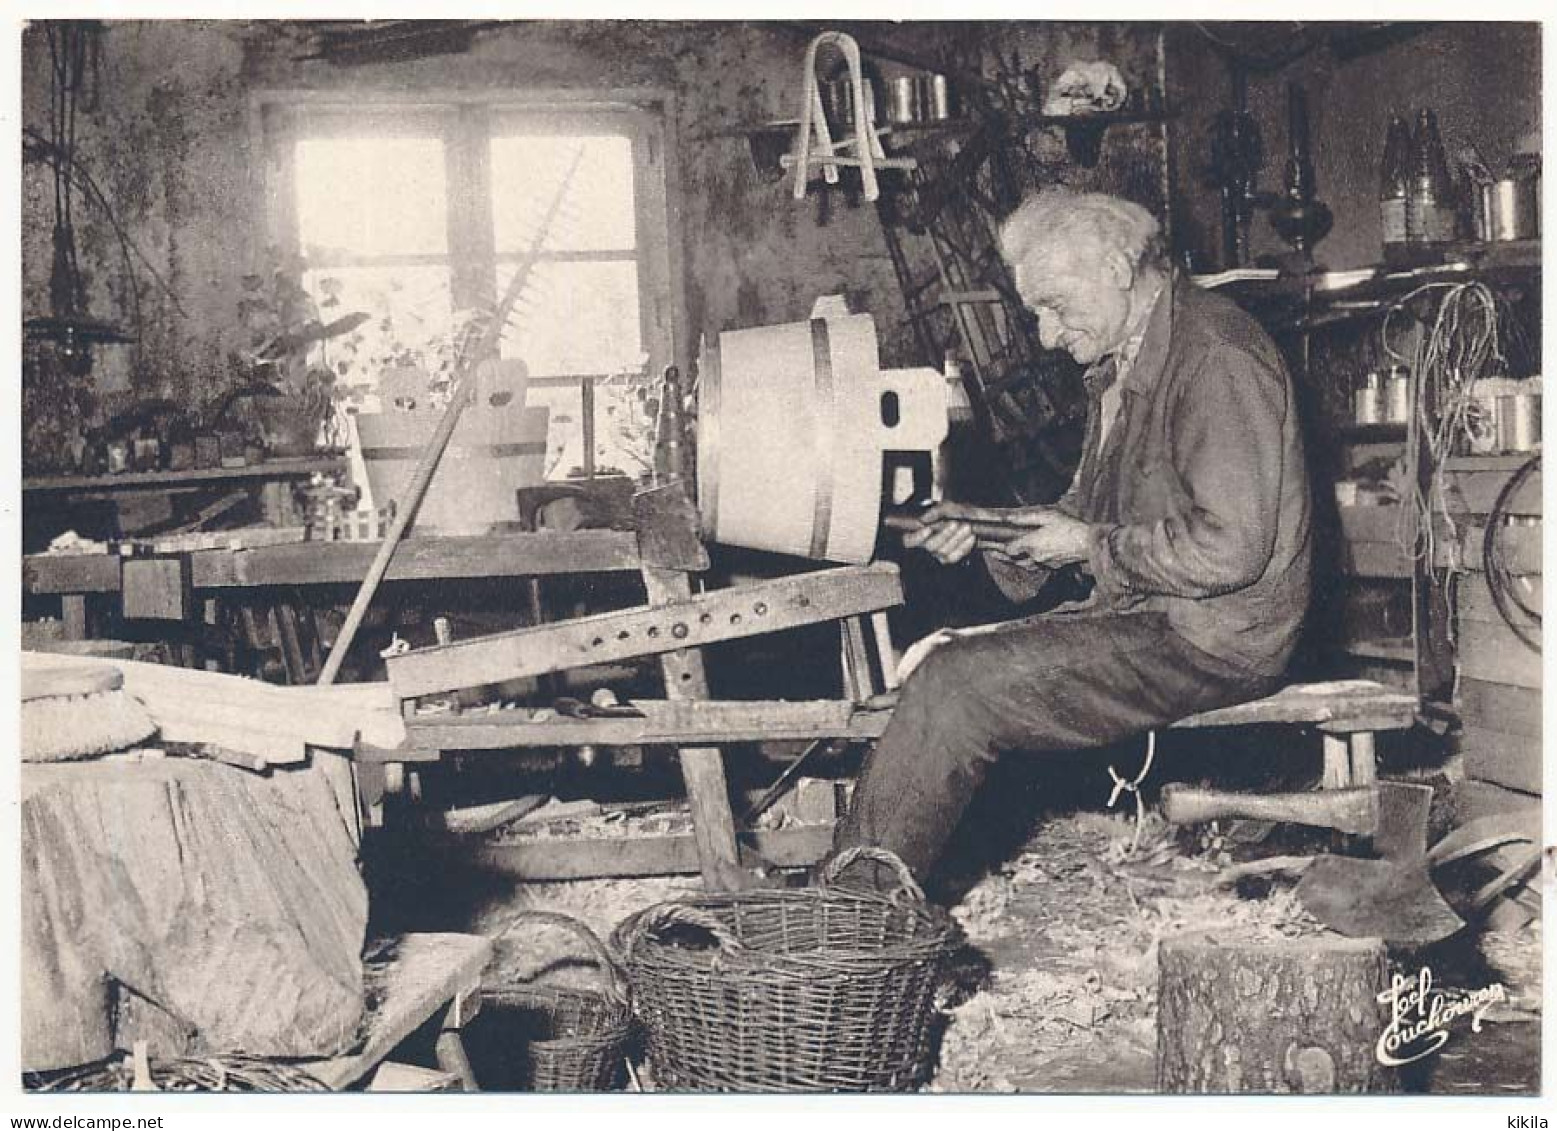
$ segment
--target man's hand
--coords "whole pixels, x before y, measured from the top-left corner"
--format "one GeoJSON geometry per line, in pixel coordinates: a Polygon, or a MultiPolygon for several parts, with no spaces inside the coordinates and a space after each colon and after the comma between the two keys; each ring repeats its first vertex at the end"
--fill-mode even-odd
{"type": "Polygon", "coordinates": [[[919,517],[920,529],[907,532],[902,538],[905,548],[922,548],[943,564],[953,564],[967,557],[980,543],[972,523],[1002,523],[1021,526],[1033,525],[1048,508],[989,508],[957,503],[943,502],[932,506],[919,517]]]}
{"type": "Polygon", "coordinates": [[[1034,530],[1015,539],[997,551],[1018,562],[1028,562],[1053,568],[1087,560],[1090,524],[1058,511],[1049,510],[1034,530]]]}

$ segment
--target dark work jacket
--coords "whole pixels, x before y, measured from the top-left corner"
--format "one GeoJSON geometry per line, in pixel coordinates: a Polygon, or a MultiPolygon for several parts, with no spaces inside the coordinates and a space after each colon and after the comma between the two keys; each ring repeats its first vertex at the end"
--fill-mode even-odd
{"type": "MultiPolygon", "coordinates": [[[[1311,517],[1308,480],[1292,387],[1278,350],[1259,324],[1230,301],[1178,277],[1154,305],[1137,357],[1122,379],[1119,413],[1100,452],[1099,387],[1093,392],[1082,459],[1072,486],[1056,507],[1092,525],[1086,568],[1096,582],[1089,610],[1163,611],[1174,629],[1197,649],[1253,674],[1280,676],[1295,647],[1310,597],[1311,517]]],[[[1012,562],[989,558],[990,572],[1009,596],[1029,596],[1047,571],[1023,570],[1012,562]]]]}

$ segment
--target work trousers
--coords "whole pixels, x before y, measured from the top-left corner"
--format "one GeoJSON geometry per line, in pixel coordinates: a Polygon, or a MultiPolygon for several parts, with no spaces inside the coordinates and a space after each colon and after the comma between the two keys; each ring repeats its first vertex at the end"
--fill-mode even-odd
{"type": "Polygon", "coordinates": [[[1276,690],[1277,678],[1242,670],[1196,649],[1173,631],[1164,613],[1083,613],[1038,616],[980,636],[956,638],[934,649],[906,681],[891,720],[875,750],[867,757],[850,809],[835,838],[835,852],[864,843],[891,850],[921,879],[929,873],[995,758],[1010,751],[1055,752],[1102,746],[1197,713],[1261,697],[1276,690]]]}

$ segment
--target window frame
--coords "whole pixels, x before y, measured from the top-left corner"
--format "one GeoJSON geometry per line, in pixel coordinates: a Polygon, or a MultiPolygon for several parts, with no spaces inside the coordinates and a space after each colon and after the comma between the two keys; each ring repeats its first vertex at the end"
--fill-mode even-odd
{"type": "MultiPolygon", "coordinates": [[[[301,255],[292,142],[306,123],[311,134],[336,119],[344,132],[361,133],[361,122],[378,119],[387,135],[411,135],[431,122],[443,125],[445,145],[450,286],[456,309],[494,303],[497,268],[517,257],[496,252],[490,201],[489,141],[502,133],[493,127],[504,117],[552,119],[557,133],[577,133],[568,125],[595,123],[623,124],[632,140],[641,342],[652,374],[673,363],[689,369],[691,346],[681,275],[683,257],[679,207],[671,207],[678,188],[674,164],[665,158],[673,148],[676,117],[673,93],[659,88],[568,90],[514,87],[487,89],[446,88],[415,90],[352,87],[337,89],[264,89],[250,94],[250,131],[265,243],[301,255]]],[[[333,257],[309,267],[385,264],[392,259],[377,257],[333,257]]],[[[600,374],[540,378],[539,385],[571,385],[600,374]]],[[[405,263],[445,263],[444,256],[407,255],[405,263]]],[[[595,254],[562,252],[542,258],[588,260],[595,254]]]]}

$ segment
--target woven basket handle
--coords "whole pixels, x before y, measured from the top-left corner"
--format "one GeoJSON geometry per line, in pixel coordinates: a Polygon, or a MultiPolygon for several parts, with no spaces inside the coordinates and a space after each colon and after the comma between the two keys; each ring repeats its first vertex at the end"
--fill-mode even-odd
{"type": "Polygon", "coordinates": [[[626,956],[630,959],[641,941],[664,928],[677,925],[692,926],[707,932],[726,953],[743,949],[739,940],[731,930],[715,916],[699,908],[675,903],[663,903],[640,913],[627,936],[626,945],[626,956]]]}
{"type": "Polygon", "coordinates": [[[822,873],[823,885],[831,886],[848,866],[858,859],[870,859],[886,865],[894,872],[902,891],[912,899],[921,903],[925,901],[925,894],[904,863],[892,852],[875,846],[861,845],[843,851],[826,864],[822,873]]]}
{"type": "Polygon", "coordinates": [[[517,927],[543,923],[562,928],[584,943],[589,955],[605,975],[610,996],[625,1005],[629,999],[625,975],[598,937],[588,926],[569,916],[555,912],[532,910],[516,913],[495,937],[494,941],[508,938],[517,927]]]}

